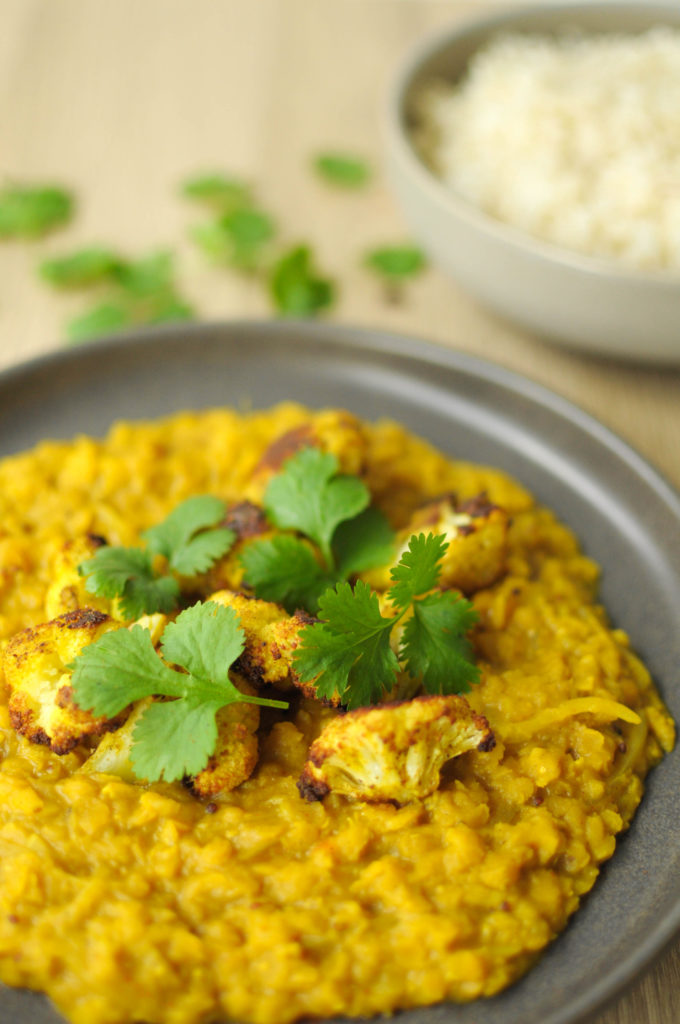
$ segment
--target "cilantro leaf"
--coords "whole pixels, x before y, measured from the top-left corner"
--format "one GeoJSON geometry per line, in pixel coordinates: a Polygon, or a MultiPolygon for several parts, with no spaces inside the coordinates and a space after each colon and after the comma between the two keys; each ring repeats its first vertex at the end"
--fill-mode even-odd
{"type": "Polygon", "coordinates": [[[97,304],[83,314],[71,319],[66,327],[67,340],[73,343],[77,343],[130,327],[134,322],[131,311],[124,304],[109,301],[97,304]]]}
{"type": "Polygon", "coordinates": [[[252,204],[252,194],[250,186],[238,178],[230,177],[220,173],[210,173],[194,177],[186,181],[182,187],[182,192],[186,197],[204,202],[224,212],[252,204]]]}
{"type": "Polygon", "coordinates": [[[344,579],[380,565],[391,564],[395,551],[395,540],[393,531],[384,515],[375,506],[369,506],[353,518],[340,523],[333,536],[333,548],[337,562],[337,576],[344,579]]]}
{"type": "Polygon", "coordinates": [[[161,642],[164,657],[181,668],[182,672],[167,665],[154,650],[149,632],[140,626],[108,632],[81,651],[71,667],[74,697],[79,707],[112,717],[130,704],[148,697],[175,698],[165,702],[154,701],[140,714],[132,735],[131,761],[136,774],[153,782],[162,778],[169,782],[200,771],[205,767],[217,741],[216,712],[228,704],[242,702],[284,708],[289,704],[240,692],[231,681],[228,670],[243,648],[243,632],[233,609],[210,602],[196,605],[181,613],[165,630],[161,642]]]}
{"type": "Polygon", "coordinates": [[[175,680],[178,674],[166,666],[154,649],[149,631],[136,624],[130,629],[123,628],[105,633],[95,642],[84,648],[73,663],[72,683],[75,701],[82,708],[98,716],[114,717],[130,704],[152,694],[161,693],[178,696],[183,692],[175,680]]]}
{"type": "Polygon", "coordinates": [[[453,592],[433,592],[447,545],[444,536],[412,536],[407,550],[392,571],[394,583],[386,595],[398,613],[391,617],[382,615],[377,594],[360,580],[353,589],[343,582],[319,598],[319,622],[303,628],[294,657],[295,667],[302,682],[315,683],[319,696],[331,698],[336,693],[347,707],[352,708],[375,702],[394,688],[397,672],[402,669],[421,684],[427,693],[454,693],[468,690],[471,684],[479,681],[480,674],[472,659],[472,646],[466,634],[478,617],[471,603],[453,592]],[[406,621],[399,650],[401,665],[390,645],[390,638],[395,627],[411,610],[412,615],[406,621]]]}
{"type": "Polygon", "coordinates": [[[437,584],[441,570],[440,562],[448,546],[444,535],[435,535],[431,534],[414,535],[410,538],[407,550],[403,554],[398,564],[391,570],[392,586],[388,592],[388,598],[398,609],[406,609],[419,596],[431,591],[437,584]]]}
{"type": "Polygon", "coordinates": [[[262,265],[267,244],[275,235],[276,229],[273,219],[266,213],[253,207],[239,207],[224,214],[215,221],[195,227],[192,231],[193,239],[213,261],[225,264],[241,271],[251,272],[259,269],[262,265]]]}
{"type": "Polygon", "coordinates": [[[179,601],[180,589],[176,580],[170,576],[161,575],[150,578],[139,576],[130,578],[126,583],[120,598],[120,609],[126,620],[134,620],[145,614],[156,612],[169,613],[177,607],[179,601]]]}
{"type": "Polygon", "coordinates": [[[130,757],[134,772],[139,778],[154,781],[161,779],[171,782],[197,774],[205,768],[216,746],[218,733],[216,719],[217,707],[185,698],[177,701],[152,703],[140,717],[133,730],[130,757]]]}
{"type": "Polygon", "coordinates": [[[273,266],[269,279],[269,288],[272,301],[276,310],[283,315],[298,316],[313,316],[332,305],[335,291],[333,282],[329,279],[319,276],[313,265],[312,251],[307,245],[299,245],[284,253],[273,266]]]}
{"type": "Polygon", "coordinates": [[[370,178],[371,173],[368,164],[360,158],[336,152],[319,153],[314,159],[313,165],[318,174],[327,182],[338,187],[351,189],[358,188],[366,184],[370,178]]]}
{"type": "Polygon", "coordinates": [[[128,260],[103,250],[87,250],[74,255],[72,265],[48,268],[46,272],[75,284],[79,273],[83,285],[97,283],[105,284],[104,298],[90,309],[67,324],[67,339],[75,343],[140,324],[149,324],[192,319],[194,314],[190,305],[178,294],[174,280],[172,253],[165,251],[156,252],[133,261],[128,260]]]}
{"type": "Polygon", "coordinates": [[[0,238],[11,238],[22,237],[33,238],[42,236],[70,219],[74,204],[72,196],[62,188],[51,186],[36,186],[10,185],[0,190],[0,238]]]}
{"type": "Polygon", "coordinates": [[[258,597],[281,605],[292,615],[299,607],[315,611],[321,594],[334,580],[322,568],[308,544],[293,536],[281,534],[270,538],[260,540],[246,546],[241,556],[241,560],[247,581],[254,589],[258,597]]]}
{"type": "Polygon", "coordinates": [[[99,548],[91,559],[84,561],[79,567],[80,574],[87,577],[86,588],[89,592],[111,599],[119,597],[121,609],[126,618],[134,619],[146,613],[171,611],[178,605],[181,588],[171,572],[184,576],[193,576],[206,571],[229,550],[235,539],[234,531],[214,525],[224,517],[227,506],[219,499],[206,495],[191,497],[176,507],[163,522],[147,530],[142,536],[147,545],[147,549],[106,546],[99,548]],[[153,555],[160,555],[167,560],[169,572],[157,572],[153,563],[153,555]]]}
{"type": "Polygon", "coordinates": [[[87,577],[85,588],[90,593],[107,598],[112,599],[122,594],[126,582],[131,578],[137,577],[153,579],[152,563],[149,554],[141,549],[110,546],[104,546],[97,549],[93,557],[81,563],[78,568],[80,575],[87,577]]]}
{"type": "Polygon", "coordinates": [[[66,256],[45,260],[40,264],[39,271],[41,277],[55,287],[64,288],[85,287],[114,279],[121,270],[122,260],[117,254],[106,248],[93,246],[78,251],[66,256]]]}
{"type": "Polygon", "coordinates": [[[294,653],[294,665],[302,680],[315,680],[318,696],[331,698],[336,692],[350,709],[378,701],[385,690],[392,690],[399,667],[397,658],[390,646],[390,633],[395,620],[381,615],[377,594],[364,581],[359,581],[354,589],[346,582],[338,583],[335,588],[327,590],[319,600],[319,615],[322,621],[306,627],[302,631],[303,642],[294,653]]]}
{"type": "Polygon", "coordinates": [[[265,492],[264,505],[269,518],[278,528],[297,530],[311,539],[319,546],[327,569],[333,565],[331,540],[337,526],[345,520],[353,518],[368,506],[370,495],[364,484],[356,477],[338,474],[338,462],[335,456],[313,447],[303,449],[287,460],[283,471],[272,478],[265,492]]]}
{"type": "Polygon", "coordinates": [[[85,587],[88,592],[110,599],[119,598],[121,611],[126,618],[135,619],[147,612],[155,611],[168,612],[176,606],[180,588],[172,577],[160,577],[155,574],[149,554],[141,549],[105,546],[98,549],[92,557],[79,565],[80,574],[87,577],[85,587]]]}
{"type": "Polygon", "coordinates": [[[244,645],[244,636],[234,609],[212,602],[197,604],[181,613],[174,623],[169,623],[164,631],[161,644],[164,657],[169,662],[180,665],[194,676],[204,681],[202,697],[209,700],[210,692],[205,681],[212,680],[216,688],[215,699],[220,699],[223,687],[233,688],[229,678],[229,668],[242,652],[244,645]],[[210,609],[210,614],[206,614],[206,608],[210,609]]]}
{"type": "Polygon", "coordinates": [[[170,568],[181,575],[192,576],[206,571],[229,550],[235,539],[235,532],[225,528],[215,528],[227,513],[224,501],[210,495],[190,497],[178,505],[163,522],[145,531],[142,535],[152,553],[161,555],[167,559],[170,568]]]}
{"type": "Polygon", "coordinates": [[[287,460],[281,472],[270,481],[264,495],[264,507],[270,521],[280,529],[298,531],[318,548],[320,559],[307,542],[285,535],[255,541],[247,546],[241,558],[246,580],[259,597],[282,604],[290,613],[301,607],[316,613],[319,598],[323,590],[363,570],[390,560],[394,545],[393,532],[383,515],[376,509],[368,507],[370,492],[359,478],[339,473],[337,457],[308,446],[287,460]]]}
{"type": "Polygon", "coordinates": [[[367,253],[365,257],[365,265],[385,279],[394,282],[398,282],[417,275],[426,268],[427,262],[422,251],[414,246],[405,245],[401,246],[385,246],[376,248],[367,253]]]}
{"type": "Polygon", "coordinates": [[[480,671],[473,661],[473,648],[466,634],[477,620],[478,616],[470,603],[451,591],[432,593],[414,603],[412,617],[406,621],[400,646],[400,657],[412,678],[422,678],[424,688],[427,693],[447,694],[469,692],[472,684],[479,681],[480,671]]]}

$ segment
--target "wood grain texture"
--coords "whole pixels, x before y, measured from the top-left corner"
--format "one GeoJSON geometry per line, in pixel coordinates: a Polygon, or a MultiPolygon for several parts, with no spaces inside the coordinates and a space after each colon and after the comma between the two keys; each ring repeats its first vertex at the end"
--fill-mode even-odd
{"type": "MultiPolygon", "coordinates": [[[[196,171],[219,167],[252,180],[288,241],[309,240],[315,247],[321,267],[340,282],[340,300],[331,317],[339,322],[384,328],[417,335],[494,361],[541,382],[585,408],[626,439],[680,487],[680,373],[676,370],[635,367],[551,347],[488,314],[434,268],[411,285],[402,304],[389,305],[377,284],[361,266],[361,255],[371,246],[405,238],[405,225],[380,173],[382,108],[388,81],[403,53],[419,35],[491,4],[400,0],[254,0],[3,0],[0,45],[0,173],[4,179],[60,181],[76,190],[79,211],[71,226],[42,242],[0,244],[0,368],[58,347],[65,320],[83,306],[81,297],[55,294],[39,282],[34,269],[41,258],[93,242],[106,242],[134,254],[166,246],[177,252],[180,283],[204,318],[270,316],[267,298],[254,282],[208,266],[187,239],[187,228],[202,216],[178,195],[178,183],[196,171]],[[310,156],[328,146],[365,154],[376,167],[376,177],[368,189],[352,195],[331,190],[309,173],[310,156]]],[[[676,1024],[676,993],[680,986],[680,946],[673,948],[624,998],[597,1018],[597,1024],[676,1024]]]]}

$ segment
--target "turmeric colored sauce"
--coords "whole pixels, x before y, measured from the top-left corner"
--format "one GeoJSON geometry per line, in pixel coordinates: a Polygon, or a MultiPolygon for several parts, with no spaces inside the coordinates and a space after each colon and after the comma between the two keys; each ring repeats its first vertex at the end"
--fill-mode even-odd
{"type": "MultiPolygon", "coordinates": [[[[73,1024],[196,1024],[220,1019],[277,1024],[308,1016],[367,1015],[446,1000],[467,1000],[496,993],[523,973],[564,926],[635,813],[646,772],[674,743],[674,726],[645,669],[596,602],[597,570],[568,530],[503,473],[448,460],[392,423],[365,425],[366,450],[360,472],[397,528],[426,499],[451,491],[464,500],[482,492],[511,515],[506,573],[472,597],[481,618],[473,636],[483,679],[468,699],[494,728],[495,750],[462,754],[445,769],[442,785],[432,796],[405,805],[356,803],[331,793],[321,802],[304,802],[295,788],[310,744],[333,711],[304,698],[288,721],[262,716],[259,763],[252,777],[231,792],[201,802],[181,784],[142,785],[110,775],[78,772],[90,752],[81,747],[61,757],[16,735],[0,704],[0,978],[8,984],[44,990],[73,1024]]],[[[228,411],[178,415],[158,423],[118,424],[104,441],[48,442],[0,464],[0,643],[43,620],[55,560],[66,541],[94,531],[113,544],[130,544],[190,494],[211,492],[231,502],[248,495],[255,470],[271,442],[313,416],[295,405],[244,416],[228,411]]]]}

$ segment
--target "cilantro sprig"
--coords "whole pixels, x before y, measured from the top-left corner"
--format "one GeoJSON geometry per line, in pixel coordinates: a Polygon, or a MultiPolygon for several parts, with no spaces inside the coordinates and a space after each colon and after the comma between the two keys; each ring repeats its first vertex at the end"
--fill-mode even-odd
{"type": "Polygon", "coordinates": [[[301,450],[287,461],[282,471],[269,482],[264,497],[264,507],[268,520],[283,533],[248,544],[241,556],[246,579],[258,596],[282,604],[290,613],[300,606],[315,612],[323,592],[337,582],[389,560],[394,546],[393,532],[382,514],[370,505],[370,493],[364,483],[356,477],[340,473],[337,457],[313,446],[301,450]]]}
{"type": "Polygon", "coordinates": [[[219,525],[225,515],[226,507],[224,501],[209,495],[190,497],[177,506],[164,521],[142,533],[146,548],[107,546],[99,548],[92,558],[80,564],[79,573],[87,578],[85,586],[90,593],[110,599],[118,599],[122,614],[129,619],[135,619],[143,614],[172,611],[178,606],[180,595],[179,576],[194,576],[206,571],[229,550],[235,540],[235,532],[219,525]],[[160,555],[163,567],[158,569],[157,560],[160,555]]]}
{"type": "Polygon", "coordinates": [[[314,263],[314,255],[309,245],[296,245],[282,254],[277,260],[271,269],[268,282],[270,296],[275,309],[280,315],[297,317],[314,316],[333,305],[336,293],[336,285],[331,279],[321,276],[314,263]]]}
{"type": "Polygon", "coordinates": [[[397,302],[401,300],[405,283],[423,273],[427,265],[427,260],[421,249],[409,244],[402,245],[386,245],[375,248],[366,253],[364,259],[365,266],[375,274],[381,282],[384,290],[385,297],[391,302],[397,302]]]}
{"type": "Polygon", "coordinates": [[[357,189],[367,184],[371,176],[371,168],[365,160],[356,156],[336,151],[318,153],[313,159],[313,166],[317,174],[327,183],[336,187],[350,189],[357,189]]]}
{"type": "Polygon", "coordinates": [[[49,185],[32,186],[19,184],[13,184],[0,189],[0,238],[39,238],[65,223],[71,218],[74,207],[74,201],[71,193],[60,187],[49,185]]]}
{"type": "Polygon", "coordinates": [[[134,725],[130,757],[135,774],[142,779],[168,782],[195,775],[204,769],[216,746],[218,733],[215,715],[220,709],[232,703],[241,702],[285,709],[289,703],[243,693],[236,688],[229,677],[229,668],[243,651],[244,634],[234,610],[211,601],[188,608],[166,627],[161,640],[162,659],[154,649],[149,632],[138,625],[106,633],[80,653],[73,663],[72,685],[76,704],[96,715],[115,716],[130,704],[145,698],[162,696],[170,700],[151,702],[134,725]]]}
{"type": "Polygon", "coordinates": [[[391,571],[392,585],[386,596],[397,614],[382,615],[377,593],[361,580],[353,588],[344,581],[320,595],[318,615],[321,621],[302,628],[300,645],[294,655],[295,669],[303,682],[314,682],[319,696],[329,698],[339,695],[341,702],[350,709],[375,703],[394,688],[398,672],[403,670],[412,678],[421,682],[425,692],[445,694],[469,692],[471,685],[479,681],[480,673],[473,661],[472,646],[467,634],[478,618],[471,603],[453,591],[436,591],[447,543],[443,535],[422,534],[411,537],[407,550],[391,571]],[[392,630],[406,618],[396,654],[391,645],[392,630]]]}

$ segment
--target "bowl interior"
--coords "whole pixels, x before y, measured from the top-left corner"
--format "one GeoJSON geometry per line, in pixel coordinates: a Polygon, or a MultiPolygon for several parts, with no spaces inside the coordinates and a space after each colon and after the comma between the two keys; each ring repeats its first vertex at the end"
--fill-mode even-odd
{"type": "Polygon", "coordinates": [[[627,34],[641,33],[653,26],[662,24],[680,27],[680,4],[636,3],[605,3],[588,4],[564,4],[502,12],[486,18],[472,20],[442,36],[427,42],[412,60],[409,69],[403,79],[399,105],[401,125],[416,154],[417,150],[413,143],[413,129],[417,121],[417,98],[423,87],[435,79],[442,79],[454,83],[461,80],[474,53],[496,36],[508,32],[522,32],[556,36],[576,31],[592,34],[619,32],[627,34]]]}

